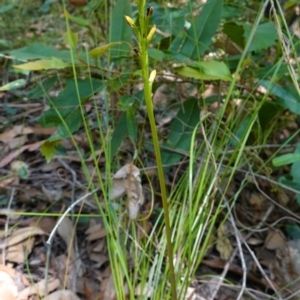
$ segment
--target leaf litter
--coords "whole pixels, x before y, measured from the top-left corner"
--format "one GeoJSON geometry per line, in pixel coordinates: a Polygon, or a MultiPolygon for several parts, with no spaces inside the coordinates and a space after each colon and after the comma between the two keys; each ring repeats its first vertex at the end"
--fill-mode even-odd
{"type": "MultiPolygon", "coordinates": [[[[0,159],[1,174],[0,189],[5,191],[0,200],[6,200],[13,189],[17,188],[18,192],[14,198],[13,208],[0,211],[1,224],[9,224],[10,228],[2,231],[0,247],[2,264],[0,264],[0,296],[6,299],[31,300],[41,297],[48,300],[59,299],[112,299],[116,296],[108,257],[106,241],[107,231],[98,218],[91,218],[81,229],[67,216],[58,228],[57,235],[52,246],[49,268],[45,279],[46,253],[45,240],[55,226],[56,218],[44,216],[40,218],[32,217],[26,219],[25,212],[42,212],[51,205],[52,212],[60,212],[67,207],[72,200],[72,190],[74,186],[83,193],[83,189],[74,181],[56,176],[56,170],[62,166],[55,158],[52,162],[56,165],[46,165],[39,153],[40,144],[55,131],[51,128],[46,129],[25,125],[23,121],[13,115],[13,121],[20,124],[9,126],[0,135],[1,150],[0,159]],[[18,163],[17,160],[29,167],[29,179],[20,178],[15,168],[10,168],[10,163],[18,163]],[[25,264],[30,266],[30,273],[25,269],[25,264]],[[65,183],[61,186],[57,185],[58,180],[65,183]],[[24,216],[16,217],[23,212],[24,216]]],[[[188,290],[184,299],[210,299],[219,285],[219,280],[211,277],[219,278],[222,271],[228,267],[228,272],[220,279],[232,280],[239,288],[244,272],[239,263],[244,259],[247,263],[247,285],[257,290],[256,299],[265,299],[269,297],[264,291],[271,288],[264,278],[269,277],[278,289],[282,289],[282,297],[289,297],[293,292],[298,298],[299,284],[296,279],[300,276],[299,267],[299,240],[289,241],[286,231],[280,231],[275,227],[291,225],[287,218],[291,216],[282,207],[272,208],[270,199],[266,198],[254,183],[238,200],[234,208],[235,219],[240,235],[235,233],[232,224],[225,223],[213,229],[213,239],[199,271],[211,275],[207,278],[202,274],[188,290]],[[245,257],[234,253],[238,246],[234,235],[241,241],[245,238],[252,250],[245,251],[245,257]],[[267,274],[262,276],[256,265],[262,265],[267,274]],[[256,254],[257,262],[250,256],[251,251],[256,254]],[[285,287],[292,281],[291,287],[285,287]],[[249,238],[245,233],[252,233],[249,238]]],[[[112,178],[111,201],[123,204],[127,208],[121,212],[127,213],[131,220],[137,221],[145,215],[141,207],[146,203],[139,168],[131,163],[122,165],[112,178]]],[[[66,152],[63,157],[76,172],[78,182],[87,186],[88,184],[78,163],[81,159],[71,145],[70,139],[66,139],[66,152]]],[[[273,191],[273,186],[264,182],[257,182],[260,187],[285,208],[293,211],[294,200],[292,195],[281,194],[278,198],[273,191]]],[[[224,283],[219,290],[216,299],[237,299],[237,293],[224,283]]],[[[168,125],[176,115],[177,108],[168,115],[159,116],[162,134],[165,130],[164,125],[168,125]]],[[[165,101],[164,105],[168,106],[173,101],[171,92],[159,96],[157,90],[154,102],[165,101]]],[[[87,149],[85,134],[74,135],[82,150],[87,149]]],[[[92,174],[94,174],[93,157],[87,150],[84,157],[92,174]]],[[[191,89],[181,85],[184,89],[172,94],[178,102],[177,96],[183,93],[190,97],[191,89]]],[[[235,178],[234,187],[230,194],[235,195],[240,183],[239,178],[235,178]]],[[[91,205],[85,208],[84,212],[93,213],[91,207],[96,207],[92,199],[88,199],[91,205]]],[[[146,294],[139,285],[135,288],[137,296],[146,294]]],[[[147,234],[151,229],[150,221],[145,227],[144,236],[148,238],[147,234]]],[[[197,97],[197,89],[191,84],[193,95],[197,97]]],[[[96,155],[101,160],[102,150],[96,150],[96,155]]],[[[215,111],[218,107],[216,103],[208,109],[215,111]]],[[[26,110],[22,111],[23,117],[32,104],[28,104],[26,110]]],[[[0,106],[1,117],[7,115],[0,106]]],[[[149,297],[155,287],[149,287],[149,297]]],[[[5,93],[11,102],[12,97],[5,93]]],[[[205,89],[209,93],[209,84],[205,89]]],[[[38,102],[37,107],[44,108],[38,102]]],[[[218,91],[217,96],[222,96],[218,91]]]]}
{"type": "MultiPolygon", "coordinates": [[[[54,217],[31,218],[27,221],[17,215],[23,211],[16,209],[0,210],[3,225],[9,219],[9,224],[17,226],[10,229],[0,244],[1,256],[5,263],[3,267],[11,269],[0,270],[5,275],[0,274],[0,293],[10,299],[34,299],[39,295],[51,300],[60,298],[71,299],[113,299],[115,295],[106,242],[107,232],[101,221],[92,218],[82,230],[66,217],[58,228],[57,235],[52,246],[48,278],[44,278],[46,261],[45,240],[53,229],[56,222],[54,217]],[[26,274],[26,271],[16,273],[14,266],[22,266],[26,261],[30,264],[32,274],[26,274]],[[27,281],[33,278],[35,282],[27,281]]],[[[67,154],[62,157],[77,174],[77,183],[73,181],[70,173],[56,158],[49,165],[37,155],[41,141],[29,139],[19,139],[19,148],[13,149],[16,145],[13,139],[21,135],[39,135],[29,127],[24,131],[18,126],[1,135],[2,143],[6,143],[8,151],[0,162],[2,168],[6,168],[6,178],[0,182],[0,187],[10,192],[16,185],[21,193],[15,194],[15,201],[22,204],[24,210],[42,211],[51,203],[53,211],[60,212],[67,206],[62,199],[71,199],[72,189],[76,186],[78,196],[83,193],[82,186],[86,185],[86,180],[78,164],[79,158],[73,148],[67,145],[67,154]],[[28,179],[21,178],[18,174],[19,167],[11,169],[10,163],[26,166],[28,170],[28,179]],[[62,167],[67,176],[62,177],[57,171],[62,167]],[[38,162],[35,166],[30,159],[33,154],[38,162]]],[[[297,252],[294,245],[287,244],[281,233],[271,231],[267,232],[255,233],[248,240],[250,245],[254,247],[261,263],[276,281],[278,290],[298,275],[297,271],[288,267],[296,260],[297,252]],[[278,270],[282,264],[291,274],[282,278],[278,270]],[[262,247],[269,251],[266,259],[262,247]],[[291,259],[283,259],[287,256],[291,259]]],[[[143,206],[148,206],[141,178],[141,170],[131,162],[120,167],[112,177],[112,185],[109,196],[112,202],[119,204],[118,208],[132,220],[137,221],[145,216],[143,206]]],[[[226,223],[214,230],[215,235],[202,266],[208,268],[206,272],[218,276],[218,270],[224,270],[237,246],[232,234],[233,230],[232,224],[226,223]]],[[[235,217],[241,229],[253,227],[266,216],[269,204],[268,199],[258,192],[254,190],[245,191],[236,206],[235,217]]],[[[201,295],[204,300],[208,299],[219,285],[215,280],[199,280],[189,288],[185,299],[195,299],[201,295]]],[[[258,289],[270,289],[270,286],[255,269],[250,269],[247,275],[248,280],[258,289]]],[[[239,265],[239,259],[229,262],[227,278],[234,276],[243,276],[243,271],[239,265]]],[[[144,229],[138,231],[138,243],[152,230],[152,222],[145,222],[144,229]]],[[[155,287],[141,288],[139,284],[135,290],[136,295],[152,294],[155,287]]],[[[237,296],[227,287],[221,286],[217,295],[237,296]]],[[[86,160],[91,175],[95,174],[92,160],[90,154],[86,160]]],[[[88,205],[84,207],[89,214],[95,206],[93,199],[87,199],[88,205]]],[[[279,219],[280,213],[267,216],[270,223],[279,219]]],[[[231,195],[235,194],[237,187],[236,181],[232,186],[231,195]]],[[[78,133],[77,141],[85,141],[78,133]]],[[[279,200],[286,207],[290,202],[279,200]]],[[[96,151],[101,160],[102,150],[96,151]]],[[[291,198],[283,193],[281,199],[291,198]]],[[[295,292],[297,283],[290,288],[295,292]]],[[[264,189],[272,189],[264,184],[264,189]]],[[[72,144],[67,140],[66,145],[72,144]]],[[[287,290],[283,295],[289,294],[287,290]]]]}
{"type": "Polygon", "coordinates": [[[113,177],[113,184],[110,196],[110,200],[114,200],[123,196],[126,194],[128,199],[128,203],[127,205],[129,217],[133,220],[137,218],[141,205],[143,205],[144,201],[143,188],[142,190],[140,175],[140,171],[135,165],[131,164],[126,164],[115,173],[113,177]]]}

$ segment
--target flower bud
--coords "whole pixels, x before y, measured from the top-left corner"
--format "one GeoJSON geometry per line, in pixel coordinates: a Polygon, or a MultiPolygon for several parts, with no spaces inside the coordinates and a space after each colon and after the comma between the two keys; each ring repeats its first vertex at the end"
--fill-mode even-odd
{"type": "Polygon", "coordinates": [[[154,81],[156,76],[156,70],[153,70],[150,74],[149,78],[149,82],[151,85],[154,81]]]}
{"type": "Polygon", "coordinates": [[[137,56],[140,56],[140,53],[138,49],[137,48],[133,48],[133,50],[137,56]]]}
{"type": "Polygon", "coordinates": [[[154,25],[151,29],[149,33],[148,32],[147,41],[150,42],[153,36],[156,31],[156,26],[154,25]]]}
{"type": "Polygon", "coordinates": [[[135,27],[134,21],[128,16],[124,16],[127,23],[127,24],[133,28],[135,27]]]}
{"type": "Polygon", "coordinates": [[[147,14],[147,18],[148,17],[152,16],[154,10],[152,6],[149,6],[147,9],[146,16],[147,14]]]}

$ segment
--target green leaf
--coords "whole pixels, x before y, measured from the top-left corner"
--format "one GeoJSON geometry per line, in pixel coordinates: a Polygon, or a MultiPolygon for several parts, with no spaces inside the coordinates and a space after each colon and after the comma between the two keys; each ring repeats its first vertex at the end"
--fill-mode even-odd
{"type": "MultiPolygon", "coordinates": [[[[291,181],[291,180],[286,177],[288,176],[282,176],[279,178],[279,182],[284,185],[286,185],[286,186],[298,191],[300,191],[300,184],[298,180],[298,182],[293,179],[293,181],[291,181]]],[[[298,194],[296,194],[296,199],[298,204],[300,204],[300,195],[298,194]]]]}
{"type": "Polygon", "coordinates": [[[282,79],[288,72],[288,68],[287,64],[282,64],[282,61],[278,61],[277,63],[270,65],[266,65],[265,67],[261,67],[252,73],[255,78],[264,79],[269,78],[273,78],[275,81],[278,80],[282,79]]]}
{"type": "Polygon", "coordinates": [[[52,142],[70,137],[72,134],[78,130],[81,124],[81,113],[79,109],[73,109],[68,115],[64,116],[64,122],[62,122],[58,125],[57,130],[48,140],[52,142]]]}
{"type": "Polygon", "coordinates": [[[54,3],[57,0],[45,0],[42,6],[40,6],[38,10],[44,13],[49,13],[50,9],[50,4],[54,3]]]}
{"type": "Polygon", "coordinates": [[[123,111],[127,111],[130,106],[135,103],[136,99],[127,95],[123,95],[120,99],[117,104],[118,109],[123,111]]]}
{"type": "MultiPolygon", "coordinates": [[[[57,50],[55,47],[46,45],[39,43],[33,43],[28,46],[14,50],[10,51],[9,54],[17,59],[24,61],[30,60],[43,59],[50,59],[54,57],[68,62],[72,62],[72,61],[69,50],[65,50],[61,51],[57,50]]],[[[76,63],[79,63],[79,61],[75,60],[76,63]]]]}
{"type": "MultiPolygon", "coordinates": [[[[298,143],[294,152],[295,153],[287,154],[283,155],[274,159],[273,158],[273,163],[275,166],[279,166],[292,163],[292,166],[290,172],[290,176],[286,176],[286,175],[282,176],[279,178],[279,182],[283,184],[296,190],[300,191],[300,143],[298,143]]],[[[296,195],[297,203],[300,204],[300,195],[298,194],[296,195]]]]}
{"type": "Polygon", "coordinates": [[[86,27],[88,27],[90,22],[89,21],[89,20],[79,17],[71,16],[70,14],[69,19],[75,23],[76,23],[81,26],[86,27]]]}
{"type": "Polygon", "coordinates": [[[108,86],[110,91],[113,92],[118,91],[127,84],[128,84],[132,76],[127,74],[123,74],[121,75],[108,80],[108,86]]]}
{"type": "Polygon", "coordinates": [[[119,42],[115,42],[111,43],[97,47],[93,49],[89,52],[90,55],[96,57],[102,55],[109,49],[116,46],[122,44],[119,42]]]}
{"type": "Polygon", "coordinates": [[[284,6],[284,9],[288,9],[298,4],[300,4],[300,0],[287,0],[289,1],[285,1],[283,8],[284,6]]]}
{"type": "Polygon", "coordinates": [[[26,85],[26,80],[22,79],[18,79],[18,80],[13,81],[1,87],[0,86],[0,91],[4,91],[17,89],[21,88],[26,85]]]}
{"type": "Polygon", "coordinates": [[[198,100],[195,98],[190,98],[184,102],[177,114],[171,125],[170,130],[168,137],[168,143],[164,145],[170,149],[170,151],[162,150],[162,158],[163,164],[170,164],[179,162],[183,156],[175,152],[176,150],[189,151],[190,147],[191,140],[194,128],[196,127],[200,119],[200,110],[198,104],[198,100]],[[171,152],[173,148],[175,151],[171,152]]]}
{"type": "Polygon", "coordinates": [[[13,44],[11,41],[4,39],[0,39],[0,47],[9,48],[11,48],[13,44]]]}
{"type": "Polygon", "coordinates": [[[29,172],[27,168],[23,166],[24,167],[21,167],[18,171],[18,175],[21,177],[19,178],[26,179],[29,177],[29,172]]]}
{"type": "Polygon", "coordinates": [[[286,225],[285,229],[288,234],[293,240],[296,239],[300,239],[300,226],[297,224],[293,222],[291,222],[286,225]]]}
{"type": "Polygon", "coordinates": [[[127,126],[127,117],[126,113],[122,113],[122,114],[118,120],[113,133],[111,143],[111,157],[113,158],[116,154],[121,144],[126,137],[128,133],[127,126]]]}
{"type": "Polygon", "coordinates": [[[223,4],[223,0],[208,0],[205,4],[201,12],[193,21],[190,28],[187,30],[183,30],[177,34],[169,49],[170,51],[179,53],[191,59],[196,60],[206,51],[208,47],[211,43],[212,38],[216,31],[220,22],[223,4]]]}
{"type": "MultiPolygon", "coordinates": [[[[298,160],[294,162],[291,168],[291,169],[290,173],[293,178],[293,182],[299,184],[300,186],[300,160],[298,160]]],[[[297,144],[297,146],[294,152],[294,155],[299,156],[300,154],[300,144],[297,144]]]]}
{"type": "Polygon", "coordinates": [[[152,48],[150,48],[149,47],[148,52],[149,57],[157,61],[162,61],[165,57],[165,56],[164,52],[158,49],[152,48]]]}
{"type": "Polygon", "coordinates": [[[235,19],[240,18],[243,13],[244,13],[243,8],[243,6],[237,7],[234,3],[232,4],[225,3],[223,7],[222,14],[222,18],[227,19],[235,19]]]}
{"type": "Polygon", "coordinates": [[[285,176],[281,176],[279,179],[279,181],[280,183],[289,187],[296,190],[300,191],[300,183],[299,183],[292,181],[285,176]]]}
{"type": "Polygon", "coordinates": [[[244,30],[243,26],[234,22],[228,22],[224,24],[223,28],[223,32],[235,43],[241,47],[244,48],[245,44],[244,30]]]}
{"type": "Polygon", "coordinates": [[[70,30],[66,32],[63,35],[63,39],[66,44],[71,48],[75,48],[77,46],[78,42],[78,35],[70,30]]]}
{"type": "Polygon", "coordinates": [[[132,6],[129,0],[118,0],[114,6],[111,11],[110,21],[109,36],[109,43],[122,42],[119,46],[114,48],[110,49],[110,55],[111,59],[117,59],[121,57],[128,56],[130,53],[131,49],[130,45],[132,40],[132,28],[125,22],[124,15],[131,16],[132,12],[132,6]]]}
{"type": "Polygon", "coordinates": [[[43,113],[39,119],[38,121],[41,126],[45,128],[57,127],[63,122],[62,119],[66,119],[72,112],[75,109],[73,108],[68,108],[66,109],[49,109],[43,112],[43,113]]]}
{"type": "Polygon", "coordinates": [[[0,14],[3,14],[9,11],[15,7],[15,3],[13,3],[6,5],[2,5],[2,7],[0,9],[0,14]]]}
{"type": "Polygon", "coordinates": [[[130,107],[128,107],[126,114],[127,124],[127,128],[129,136],[130,136],[135,143],[137,140],[137,125],[134,111],[131,105],[130,107]]]}
{"type": "Polygon", "coordinates": [[[3,108],[6,114],[7,113],[8,115],[12,115],[12,116],[17,114],[18,110],[19,109],[15,108],[9,106],[5,104],[4,103],[3,108]]]}
{"type": "Polygon", "coordinates": [[[59,141],[49,142],[51,141],[46,141],[42,144],[41,148],[41,152],[42,154],[45,158],[47,163],[49,163],[52,159],[54,156],[56,152],[56,148],[59,144],[59,141]]]}
{"type": "Polygon", "coordinates": [[[258,114],[259,120],[259,124],[263,132],[268,129],[270,125],[273,120],[278,114],[282,112],[283,109],[277,103],[269,101],[265,101],[262,105],[260,109],[258,114]]]}
{"type": "Polygon", "coordinates": [[[38,83],[33,89],[28,92],[27,97],[27,98],[32,99],[36,99],[46,95],[49,90],[53,87],[58,80],[59,79],[55,76],[42,81],[42,83],[38,83]]]}
{"type": "Polygon", "coordinates": [[[174,68],[174,71],[180,75],[185,77],[189,77],[202,80],[218,80],[231,81],[232,79],[231,74],[229,70],[224,62],[212,61],[205,61],[201,62],[198,62],[192,65],[194,66],[198,66],[197,68],[195,67],[183,66],[185,67],[178,67],[174,68]]]}
{"type": "MultiPolygon", "coordinates": [[[[249,52],[254,51],[258,51],[264,49],[266,49],[275,44],[277,39],[277,33],[276,29],[272,23],[268,22],[263,24],[258,25],[254,36],[250,46],[248,49],[249,52]]],[[[244,28],[244,36],[247,41],[249,37],[253,28],[249,25],[245,23],[241,23],[244,28]]]]}
{"type": "Polygon", "coordinates": [[[18,65],[13,65],[13,67],[20,69],[34,71],[44,70],[51,69],[61,69],[72,66],[71,65],[71,64],[63,62],[61,59],[55,58],[54,57],[51,59],[43,59],[32,62],[27,63],[18,65]]]}
{"type": "Polygon", "coordinates": [[[56,98],[49,103],[51,107],[50,109],[44,112],[38,121],[42,126],[46,128],[53,127],[57,127],[57,131],[50,137],[49,141],[53,141],[61,139],[68,137],[76,131],[77,131],[81,123],[81,115],[80,111],[79,106],[84,103],[95,93],[99,92],[103,87],[103,83],[96,80],[87,78],[87,79],[77,81],[77,88],[76,89],[76,82],[72,79],[66,81],[66,89],[59,94],[56,98]],[[78,87],[79,95],[78,97],[77,93],[77,89],[78,87]]]}
{"type": "Polygon", "coordinates": [[[245,134],[249,127],[251,119],[251,118],[252,117],[247,115],[242,122],[240,122],[238,127],[235,133],[234,132],[234,137],[232,138],[230,142],[233,147],[237,147],[238,146],[240,141],[245,134]]]}
{"type": "Polygon", "coordinates": [[[74,107],[79,105],[79,103],[84,104],[89,97],[96,93],[100,91],[104,88],[104,82],[97,80],[88,78],[86,79],[77,81],[77,86],[75,80],[72,79],[66,80],[66,88],[49,104],[58,108],[63,108],[74,107]],[[77,95],[77,88],[78,87],[79,95],[77,95]],[[80,102],[78,99],[79,96],[80,102]]]}
{"type": "Polygon", "coordinates": [[[277,167],[294,163],[296,162],[300,162],[300,153],[288,153],[290,154],[285,154],[280,156],[273,159],[272,162],[275,167],[277,167]]]}
{"type": "Polygon", "coordinates": [[[296,97],[289,93],[288,91],[277,84],[267,80],[261,80],[260,79],[259,84],[260,85],[267,89],[268,92],[272,95],[277,97],[276,100],[277,103],[284,108],[288,109],[292,112],[298,115],[300,115],[300,96],[296,97]]]}
{"type": "MultiPolygon", "coordinates": [[[[187,12],[183,6],[180,7],[180,9],[176,7],[160,6],[157,2],[152,2],[151,5],[154,9],[154,13],[151,17],[150,21],[152,26],[154,24],[163,32],[167,34],[165,35],[170,35],[177,36],[178,32],[179,32],[184,28],[186,16],[187,12]]],[[[153,39],[153,44],[156,44],[165,38],[162,35],[156,34],[153,39]]],[[[160,50],[162,46],[160,42],[160,50]]]]}

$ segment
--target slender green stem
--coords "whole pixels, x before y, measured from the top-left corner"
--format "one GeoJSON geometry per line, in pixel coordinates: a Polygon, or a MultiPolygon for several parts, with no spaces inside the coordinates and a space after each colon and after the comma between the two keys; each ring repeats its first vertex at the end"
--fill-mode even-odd
{"type": "Polygon", "coordinates": [[[147,36],[148,30],[147,26],[149,20],[145,19],[149,17],[145,15],[145,0],[141,0],[139,3],[139,13],[140,31],[138,35],[139,46],[141,67],[142,69],[142,75],[144,86],[144,95],[151,129],[152,139],[154,147],[157,165],[162,199],[165,225],[167,246],[168,257],[169,263],[169,276],[171,285],[172,299],[177,300],[176,289],[176,284],[174,268],[173,261],[173,247],[171,239],[171,233],[169,213],[169,207],[164,174],[159,143],[153,110],[152,97],[152,84],[153,80],[149,81],[149,70],[148,47],[148,43],[147,36]]]}

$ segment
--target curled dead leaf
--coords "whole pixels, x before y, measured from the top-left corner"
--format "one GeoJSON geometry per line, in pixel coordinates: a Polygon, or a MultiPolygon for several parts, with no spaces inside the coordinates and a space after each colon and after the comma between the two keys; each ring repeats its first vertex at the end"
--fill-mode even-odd
{"type": "Polygon", "coordinates": [[[130,163],[125,165],[114,174],[113,179],[113,184],[112,189],[110,195],[110,199],[114,200],[123,196],[126,194],[128,198],[128,213],[131,220],[136,219],[138,215],[140,207],[144,202],[144,198],[143,191],[141,183],[140,174],[140,170],[134,165],[130,163]]]}

